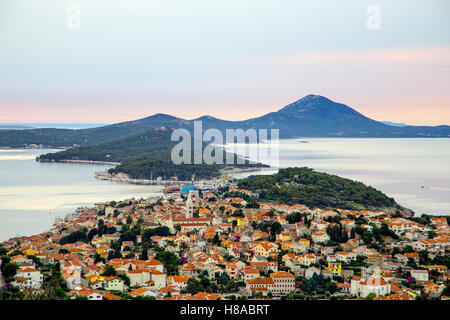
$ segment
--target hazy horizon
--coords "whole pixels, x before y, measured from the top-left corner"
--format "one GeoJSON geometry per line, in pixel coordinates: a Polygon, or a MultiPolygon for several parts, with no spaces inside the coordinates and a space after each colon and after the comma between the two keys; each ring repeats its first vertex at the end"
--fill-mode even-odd
{"type": "Polygon", "coordinates": [[[369,118],[380,121],[402,122],[412,125],[441,125],[450,123],[450,21],[447,17],[450,7],[449,0],[376,0],[309,1],[229,0],[193,0],[189,2],[178,0],[144,2],[136,0],[105,1],[74,0],[70,2],[19,0],[3,0],[0,6],[0,123],[115,123],[143,118],[160,112],[187,119],[208,115],[225,120],[241,120],[258,117],[278,109],[309,94],[317,94],[347,105],[369,118]]]}
{"type": "MultiPolygon", "coordinates": [[[[40,122],[0,122],[0,125],[17,125],[30,126],[37,125],[36,129],[37,128],[41,128],[47,125],[64,125],[64,127],[71,125],[85,125],[86,127],[95,126],[101,126],[110,125],[115,123],[138,120],[143,118],[134,118],[130,119],[127,119],[111,123],[89,122],[75,122],[77,121],[69,122],[64,122],[52,121],[40,122]]],[[[417,124],[387,120],[371,119],[390,125],[394,126],[398,125],[403,126],[415,126],[420,124],[417,124]]],[[[247,120],[251,118],[233,119],[220,118],[216,116],[209,114],[204,114],[200,116],[212,116],[218,118],[222,120],[237,121],[247,120]]],[[[161,112],[157,112],[144,117],[149,117],[158,114],[166,114],[177,117],[171,113],[161,112]]],[[[185,118],[183,119],[190,120],[194,120],[200,117],[193,118],[185,118]]],[[[449,125],[445,123],[436,124],[439,125],[449,125]]],[[[333,102],[340,103],[346,104],[343,102],[335,101],[333,102]]],[[[256,118],[265,114],[262,115],[251,117],[256,118]]],[[[280,110],[278,109],[272,111],[275,112],[280,110]]],[[[354,110],[358,111],[357,109],[353,108],[354,110]]],[[[437,126],[436,125],[429,125],[431,126],[437,126]]]]}

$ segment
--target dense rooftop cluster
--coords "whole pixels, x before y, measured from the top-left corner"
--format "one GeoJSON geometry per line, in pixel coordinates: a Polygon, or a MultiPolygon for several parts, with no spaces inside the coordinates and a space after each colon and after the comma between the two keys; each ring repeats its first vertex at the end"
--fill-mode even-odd
{"type": "Polygon", "coordinates": [[[225,188],[213,188],[208,191],[191,190],[186,197],[179,193],[167,194],[160,198],[136,199],[98,204],[92,208],[83,208],[56,221],[53,229],[38,235],[8,239],[0,245],[1,264],[0,299],[87,299],[91,300],[148,299],[182,300],[253,299],[373,299],[382,300],[449,299],[448,279],[450,232],[447,217],[410,217],[378,211],[363,211],[310,208],[301,204],[285,205],[259,201],[258,194],[231,184],[225,188]]]}

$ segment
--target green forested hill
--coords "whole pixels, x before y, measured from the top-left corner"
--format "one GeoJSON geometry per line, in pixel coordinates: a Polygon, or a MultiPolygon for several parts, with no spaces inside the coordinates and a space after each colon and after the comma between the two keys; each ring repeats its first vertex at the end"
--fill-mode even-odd
{"type": "Polygon", "coordinates": [[[302,168],[292,168],[280,169],[278,173],[273,175],[269,175],[251,176],[239,182],[239,187],[251,190],[259,193],[261,199],[269,201],[275,201],[280,203],[291,204],[300,203],[309,207],[354,209],[391,208],[400,208],[398,204],[391,198],[379,191],[369,186],[364,185],[363,183],[324,173],[316,172],[312,169],[304,167],[302,168]]]}
{"type": "Polygon", "coordinates": [[[163,128],[159,129],[153,129],[141,134],[95,145],[73,148],[60,152],[41,155],[38,160],[43,161],[79,160],[105,161],[114,162],[120,162],[129,157],[144,156],[152,156],[158,153],[164,154],[168,153],[173,145],[169,138],[173,130],[163,128]]]}
{"type": "MultiPolygon", "coordinates": [[[[208,165],[204,164],[196,165],[190,164],[175,165],[171,160],[171,153],[173,146],[178,142],[171,142],[171,136],[173,129],[163,128],[153,129],[141,134],[91,146],[73,148],[63,151],[41,155],[37,160],[45,162],[54,161],[77,160],[105,161],[112,162],[120,162],[120,165],[110,170],[111,173],[127,173],[131,178],[142,179],[146,179],[159,177],[166,178],[176,176],[181,180],[190,180],[195,173],[195,178],[207,178],[214,177],[219,175],[219,170],[225,168],[225,165],[208,165]]],[[[261,164],[252,164],[248,163],[241,165],[233,165],[233,167],[255,167],[266,166],[261,164]]]]}
{"type": "Polygon", "coordinates": [[[172,116],[160,114],[157,114],[143,119],[118,123],[99,127],[84,129],[66,129],[44,128],[25,130],[0,130],[0,147],[11,147],[16,148],[25,147],[33,144],[48,147],[67,147],[96,145],[134,136],[145,133],[152,129],[164,127],[177,128],[182,128],[186,127],[185,122],[187,121],[172,116]]]}
{"type": "Polygon", "coordinates": [[[127,174],[131,177],[137,179],[154,179],[157,177],[161,177],[165,180],[175,176],[182,181],[190,181],[195,174],[195,179],[208,179],[213,177],[217,177],[220,175],[219,170],[224,168],[224,165],[210,165],[202,164],[198,165],[190,164],[175,165],[171,160],[169,154],[166,153],[159,156],[142,156],[126,158],[121,164],[114,168],[109,170],[110,173],[117,173],[122,172],[127,174]]]}

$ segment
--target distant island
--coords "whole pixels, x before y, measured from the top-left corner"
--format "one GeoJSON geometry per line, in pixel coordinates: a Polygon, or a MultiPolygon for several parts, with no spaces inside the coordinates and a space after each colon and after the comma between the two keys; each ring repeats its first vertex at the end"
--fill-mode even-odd
{"type": "MultiPolygon", "coordinates": [[[[156,179],[159,177],[165,180],[173,178],[182,181],[190,181],[196,179],[208,179],[220,176],[220,170],[228,168],[252,169],[267,167],[269,166],[259,163],[253,163],[247,159],[244,164],[237,164],[237,156],[235,156],[236,161],[234,165],[216,164],[209,165],[203,164],[191,164],[175,165],[171,160],[171,151],[176,143],[171,141],[171,135],[174,129],[162,127],[162,128],[151,129],[144,133],[96,145],[71,148],[67,150],[54,153],[43,154],[35,160],[45,162],[55,162],[94,161],[100,163],[104,163],[119,164],[114,168],[110,169],[109,173],[115,175],[122,173],[134,179],[156,179]]],[[[224,151],[224,160],[227,154],[224,151]]]]}
{"type": "MultiPolygon", "coordinates": [[[[172,131],[177,128],[184,128],[192,133],[195,120],[201,120],[203,129],[216,128],[223,132],[227,129],[279,129],[280,138],[317,137],[450,137],[450,126],[425,127],[421,126],[398,126],[388,125],[368,118],[347,106],[317,95],[309,95],[279,110],[260,117],[242,121],[226,121],[209,116],[205,116],[192,120],[187,120],[163,114],[159,114],[138,120],[85,129],[61,129],[47,128],[23,130],[0,130],[0,147],[12,148],[37,147],[66,148],[65,151],[41,155],[35,160],[45,162],[92,162],[109,163],[117,165],[107,172],[111,175],[124,174],[132,179],[157,179],[187,181],[216,178],[226,169],[256,169],[268,166],[246,160],[242,165],[173,164],[170,157],[174,143],[170,139],[172,131]]],[[[241,182],[242,186],[252,190],[264,185],[268,188],[262,192],[270,200],[281,199],[287,203],[298,202],[300,197],[304,204],[320,206],[339,206],[345,208],[359,209],[363,206],[401,209],[394,200],[374,189],[350,180],[315,172],[310,169],[300,168],[297,174],[307,178],[307,185],[290,183],[286,187],[282,172],[275,176],[253,177],[241,182]]]]}
{"type": "Polygon", "coordinates": [[[388,121],[380,121],[383,123],[391,126],[398,127],[403,127],[408,126],[407,124],[403,123],[399,123],[388,121]]]}
{"type": "Polygon", "coordinates": [[[150,129],[163,127],[174,128],[183,128],[192,131],[195,120],[201,120],[204,130],[214,128],[224,131],[228,129],[279,129],[280,138],[323,137],[367,137],[390,138],[433,137],[450,137],[450,126],[446,125],[436,126],[394,126],[370,119],[348,106],[319,95],[308,95],[303,98],[275,112],[269,113],[263,116],[241,121],[228,121],[206,116],[191,120],[187,120],[169,115],[160,113],[141,119],[93,128],[75,130],[46,128],[26,130],[1,130],[0,135],[0,147],[12,147],[16,148],[29,146],[56,147],[71,147],[86,146],[109,142],[122,138],[145,133],[150,129]]]}
{"type": "Polygon", "coordinates": [[[20,130],[33,129],[33,127],[24,125],[14,124],[0,124],[0,130],[20,130]]]}

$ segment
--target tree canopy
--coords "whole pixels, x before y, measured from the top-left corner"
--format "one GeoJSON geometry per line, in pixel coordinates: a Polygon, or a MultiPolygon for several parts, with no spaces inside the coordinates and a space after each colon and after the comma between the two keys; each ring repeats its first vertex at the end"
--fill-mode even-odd
{"type": "Polygon", "coordinates": [[[317,172],[310,168],[303,167],[301,168],[290,168],[280,169],[277,174],[269,175],[255,175],[241,180],[238,184],[240,188],[247,189],[259,193],[261,199],[267,201],[273,201],[291,205],[299,203],[311,207],[352,209],[357,210],[375,208],[399,208],[394,199],[371,187],[359,182],[333,175],[317,172]]]}

